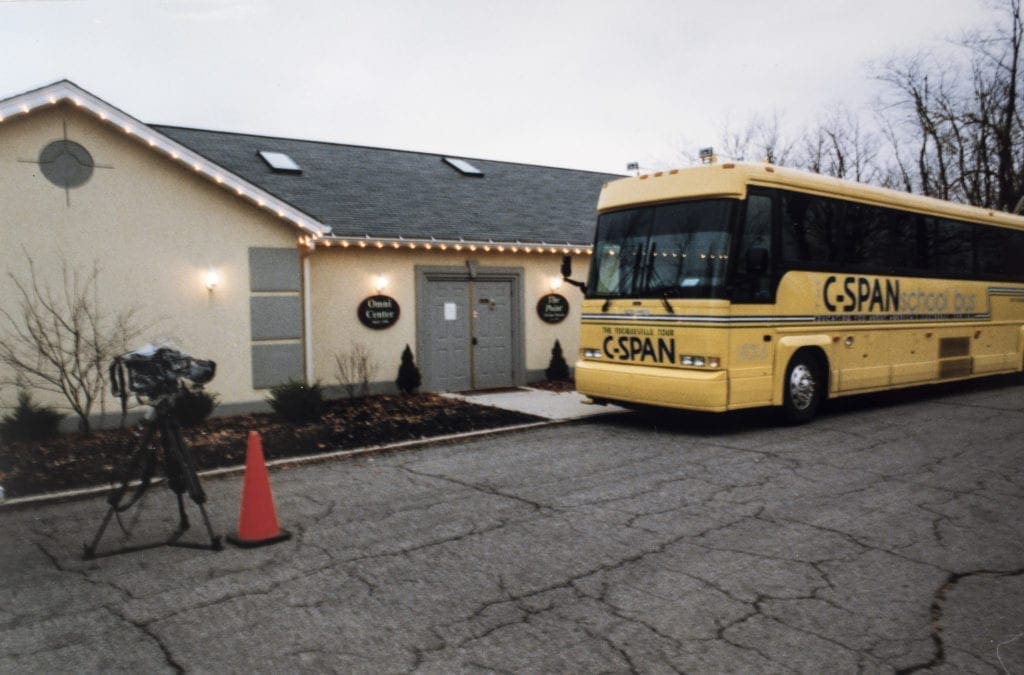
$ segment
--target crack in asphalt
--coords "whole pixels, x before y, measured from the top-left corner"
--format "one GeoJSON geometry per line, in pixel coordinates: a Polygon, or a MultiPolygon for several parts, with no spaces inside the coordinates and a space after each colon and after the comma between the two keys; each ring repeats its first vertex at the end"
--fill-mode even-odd
{"type": "Polygon", "coordinates": [[[130,618],[123,612],[115,608],[105,604],[103,608],[116,618],[134,627],[141,633],[151,640],[159,649],[163,655],[166,663],[175,673],[184,673],[185,669],[174,657],[170,648],[159,635],[151,627],[151,623],[137,621],[130,618]]]}
{"type": "MultiPolygon", "coordinates": [[[[639,672],[650,668],[645,659],[658,658],[658,667],[678,671],[668,653],[694,654],[716,642],[734,658],[761,659],[771,670],[796,670],[775,647],[762,643],[760,635],[792,631],[809,637],[793,639],[807,645],[819,640],[851,656],[859,671],[876,669],[897,659],[921,659],[896,671],[910,674],[946,665],[950,651],[943,634],[943,615],[960,581],[973,577],[1004,578],[1024,575],[1024,569],[952,571],[906,551],[911,546],[943,550],[957,542],[954,533],[972,521],[961,509],[987,510],[993,502],[1013,505],[1021,496],[1005,494],[1024,477],[1021,469],[967,475],[955,486],[941,484],[947,474],[973,462],[970,449],[927,452],[927,438],[906,434],[922,446],[922,454],[887,471],[804,453],[755,449],[689,436],[677,448],[679,466],[661,460],[665,452],[638,453],[575,477],[585,479],[566,495],[555,490],[549,500],[516,494],[529,487],[502,478],[472,480],[399,463],[386,467],[418,492],[405,500],[384,498],[354,516],[342,512],[339,501],[296,495],[309,502],[294,530],[297,544],[283,556],[238,560],[236,566],[205,568],[205,582],[284,565],[281,573],[245,586],[245,592],[218,592],[216,585],[202,589],[168,612],[143,614],[127,601],[146,601],[113,579],[103,579],[95,566],[74,565],[53,554],[47,544],[57,541],[34,525],[28,528],[37,538],[32,542],[53,568],[116,595],[98,606],[160,648],[166,667],[178,673],[187,669],[161,637],[162,622],[226,602],[276,594],[287,597],[291,584],[325,572],[343,571],[344,597],[323,597],[319,602],[289,603],[289,607],[319,608],[346,603],[350,597],[375,598],[374,605],[394,601],[368,561],[400,557],[421,563],[435,558],[414,553],[490,535],[510,526],[540,522],[555,523],[566,540],[590,537],[604,544],[602,559],[578,562],[511,590],[504,575],[497,575],[497,592],[480,593],[395,647],[404,667],[407,657],[411,672],[437,666],[439,655],[487,640],[502,631],[526,624],[543,633],[549,622],[570,625],[608,659],[610,668],[639,672]],[[863,614],[842,604],[843,578],[836,570],[861,558],[885,559],[871,552],[940,571],[946,577],[931,597],[928,639],[890,639],[873,629],[862,630],[860,644],[844,644],[847,636],[805,621],[804,607],[821,616],[862,618],[863,614]],[[843,474],[854,471],[855,488],[846,480],[827,497],[838,502],[859,494],[860,513],[888,514],[893,508],[870,503],[871,491],[888,484],[918,486],[911,502],[918,526],[895,539],[884,532],[819,524],[815,512],[795,511],[779,496],[761,489],[784,488],[798,499],[816,498],[830,483],[821,479],[822,468],[843,474]],[[638,607],[679,601],[671,592],[636,581],[651,571],[677,574],[695,582],[682,584],[725,608],[694,637],[674,636],[638,607]],[[806,566],[789,586],[748,584],[703,565],[694,569],[657,559],[677,546],[695,548],[687,556],[713,551],[806,566]],[[387,528],[389,518],[406,526],[420,522],[419,512],[437,525],[414,531],[408,540],[374,537],[371,545],[331,548],[318,542],[317,530],[353,524],[387,528]],[[764,530],[766,524],[794,537],[801,548],[757,550],[757,539],[746,542],[746,532],[764,530]],[[456,504],[457,519],[440,521],[428,511],[456,504]],[[602,629],[573,612],[598,611],[602,629]],[[589,515],[602,529],[578,527],[575,518],[589,515]],[[700,532],[685,531],[694,517],[702,517],[700,532]],[[633,641],[639,636],[657,648],[646,652],[633,641]],[[714,534],[742,525],[747,526],[717,539],[714,534]],[[731,458],[724,464],[716,458],[722,450],[731,458]],[[913,645],[914,656],[895,654],[913,645]],[[921,660],[930,643],[931,655],[921,660]]],[[[842,429],[824,429],[830,433],[866,441],[848,449],[849,439],[837,440],[844,454],[863,454],[865,462],[894,443],[842,429]]],[[[482,656],[474,655],[460,666],[495,671],[482,656]]],[[[21,626],[36,614],[15,614],[0,629],[21,626]]],[[[385,564],[414,579],[405,561],[385,564]]],[[[321,656],[331,650],[303,647],[302,655],[321,656]]],[[[958,645],[952,653],[972,654],[958,645]]]]}
{"type": "Polygon", "coordinates": [[[933,653],[931,659],[926,662],[918,663],[898,670],[896,675],[908,675],[916,672],[933,669],[945,664],[946,656],[946,651],[942,624],[947,597],[963,579],[978,576],[985,576],[999,578],[1006,578],[1024,575],[1024,568],[1012,570],[977,570],[950,574],[934,593],[933,600],[930,606],[931,640],[933,644],[933,653]]]}
{"type": "MultiPolygon", "coordinates": [[[[786,522],[811,528],[835,535],[865,551],[877,551],[914,563],[938,567],[931,563],[904,555],[892,549],[872,544],[848,532],[795,518],[765,518],[764,507],[756,513],[696,535],[689,534],[671,538],[655,548],[582,573],[562,582],[515,596],[505,592],[503,597],[482,604],[469,616],[447,625],[471,623],[495,606],[513,602],[520,616],[512,621],[500,622],[456,645],[459,649],[470,641],[483,639],[502,629],[527,621],[539,612],[522,607],[523,599],[571,586],[588,577],[609,572],[640,560],[649,555],[660,553],[673,544],[706,536],[709,532],[729,527],[752,518],[775,524],[786,522]]],[[[749,651],[777,666],[786,668],[761,650],[731,638],[727,632],[755,617],[759,617],[824,641],[856,656],[862,668],[867,656],[856,648],[801,626],[795,626],[764,611],[764,604],[771,600],[793,599],[818,601],[845,612],[846,608],[819,595],[824,588],[835,589],[835,585],[821,565],[838,559],[821,559],[809,561],[825,585],[814,588],[809,595],[784,597],[761,594],[751,603],[735,596],[724,587],[692,574],[685,575],[733,600],[751,605],[752,611],[727,624],[720,624],[715,637],[737,648],[749,651]]],[[[441,474],[430,474],[403,467],[410,472],[452,482],[461,486],[526,504],[538,512],[550,511],[554,507],[529,500],[490,485],[482,485],[441,474]]],[[[653,487],[628,495],[574,504],[570,511],[586,506],[603,505],[631,500],[660,491],[663,487],[691,480],[691,476],[659,480],[653,487]]],[[[678,640],[659,631],[653,626],[625,613],[608,600],[605,590],[597,600],[610,609],[616,618],[640,625],[659,637],[679,646],[678,640]]],[[[722,493],[746,487],[757,487],[769,484],[774,476],[768,475],[756,481],[719,487],[705,502],[715,499],[722,493]]],[[[932,522],[933,535],[939,544],[944,543],[938,524],[949,517],[936,511],[930,511],[935,517],[932,522]]],[[[627,652],[600,635],[601,640],[616,650],[635,671],[636,666],[627,652]]],[[[626,527],[634,527],[639,517],[650,516],[650,512],[632,512],[626,527]]],[[[805,468],[797,461],[780,468],[796,473],[796,469],[805,468]]],[[[685,508],[685,504],[658,513],[674,512],[685,508]]],[[[777,453],[753,452],[778,459],[777,453]]],[[[941,637],[933,637],[937,645],[941,646],[941,637]]],[[[960,496],[955,491],[949,502],[960,496]]],[[[654,533],[646,528],[639,528],[648,533],[654,533]]],[[[933,662],[921,667],[932,667],[933,662]]],[[[905,672],[916,672],[913,667],[905,672]]],[[[854,491],[864,491],[867,486],[854,491]]],[[[593,638],[600,637],[587,632],[593,638]]]]}
{"type": "MultiPolygon", "coordinates": [[[[184,673],[184,668],[174,658],[170,648],[157,633],[151,630],[147,624],[132,620],[112,603],[104,603],[95,607],[90,607],[86,613],[91,613],[98,609],[104,610],[117,619],[131,625],[155,644],[162,654],[168,667],[178,673],[184,673]]],[[[57,572],[72,574],[88,584],[114,590],[118,594],[125,600],[136,599],[129,591],[111,582],[92,578],[89,573],[92,569],[86,568],[70,567],[64,564],[40,542],[34,541],[34,545],[49,561],[57,572]]],[[[37,651],[43,653],[53,649],[45,648],[37,651]]],[[[30,655],[14,655],[21,657],[30,655]]]]}
{"type": "Polygon", "coordinates": [[[442,474],[434,474],[413,469],[406,465],[400,465],[399,468],[414,475],[447,481],[479,492],[512,500],[524,504],[541,513],[548,512],[557,512],[561,509],[544,504],[513,494],[502,491],[490,485],[481,485],[442,474]]]}

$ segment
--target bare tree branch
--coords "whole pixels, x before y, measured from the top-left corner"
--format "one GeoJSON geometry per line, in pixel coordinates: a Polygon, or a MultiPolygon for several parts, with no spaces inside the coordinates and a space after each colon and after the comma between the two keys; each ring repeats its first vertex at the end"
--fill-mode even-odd
{"type": "Polygon", "coordinates": [[[56,291],[41,278],[34,261],[27,253],[27,279],[8,272],[16,292],[15,309],[0,308],[0,364],[6,372],[0,372],[0,384],[14,384],[20,388],[31,387],[60,396],[66,403],[66,408],[78,417],[80,430],[90,430],[89,417],[96,403],[105,401],[106,366],[113,357],[126,350],[126,344],[142,334],[134,309],[111,314],[100,305],[98,287],[99,267],[94,264],[91,271],[84,275],[60,256],[60,286],[56,291]]]}

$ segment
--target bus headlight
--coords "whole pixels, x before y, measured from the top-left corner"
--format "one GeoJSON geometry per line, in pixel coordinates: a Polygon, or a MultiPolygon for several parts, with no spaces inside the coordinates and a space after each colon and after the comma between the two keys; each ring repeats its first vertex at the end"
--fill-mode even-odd
{"type": "Polygon", "coordinates": [[[684,355],[680,357],[680,364],[684,366],[703,368],[703,367],[716,368],[720,367],[720,357],[714,356],[709,357],[694,355],[684,355]]]}
{"type": "Polygon", "coordinates": [[[588,358],[599,359],[603,357],[603,352],[599,349],[584,349],[583,354],[584,358],[588,358]]]}

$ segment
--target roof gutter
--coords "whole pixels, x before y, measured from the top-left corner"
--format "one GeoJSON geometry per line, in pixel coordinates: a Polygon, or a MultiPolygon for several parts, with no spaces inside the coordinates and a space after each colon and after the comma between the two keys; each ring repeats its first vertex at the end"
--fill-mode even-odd
{"type": "Polygon", "coordinates": [[[535,253],[591,255],[593,251],[592,245],[568,242],[561,243],[520,241],[508,241],[451,239],[390,237],[372,237],[368,235],[356,237],[329,234],[320,238],[308,236],[300,237],[298,244],[311,250],[317,247],[335,248],[411,250],[469,251],[473,252],[518,253],[535,253]]]}

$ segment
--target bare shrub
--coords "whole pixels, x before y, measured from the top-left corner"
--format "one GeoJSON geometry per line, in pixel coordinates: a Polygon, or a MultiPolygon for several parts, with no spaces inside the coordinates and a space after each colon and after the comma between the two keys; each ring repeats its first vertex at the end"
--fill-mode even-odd
{"type": "Polygon", "coordinates": [[[369,350],[363,343],[352,343],[349,350],[335,355],[337,382],[343,387],[350,398],[369,395],[370,383],[378,369],[378,364],[372,360],[369,350]]]}

